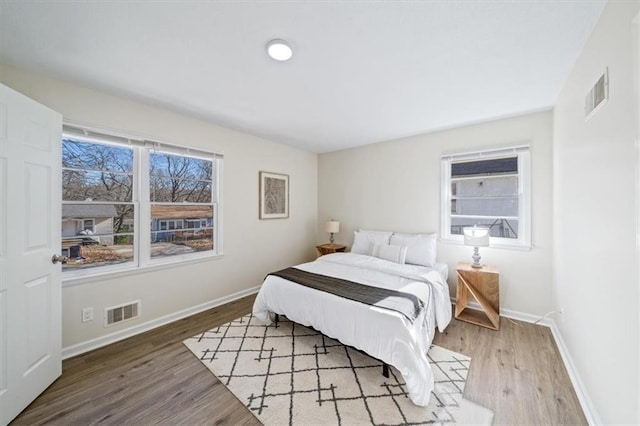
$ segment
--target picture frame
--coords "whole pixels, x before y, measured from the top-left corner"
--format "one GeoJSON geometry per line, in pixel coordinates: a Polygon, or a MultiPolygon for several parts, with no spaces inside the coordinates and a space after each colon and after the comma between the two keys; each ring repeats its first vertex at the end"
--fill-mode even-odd
{"type": "Polygon", "coordinates": [[[280,219],[289,217],[289,175],[263,171],[259,171],[259,219],[280,219]]]}

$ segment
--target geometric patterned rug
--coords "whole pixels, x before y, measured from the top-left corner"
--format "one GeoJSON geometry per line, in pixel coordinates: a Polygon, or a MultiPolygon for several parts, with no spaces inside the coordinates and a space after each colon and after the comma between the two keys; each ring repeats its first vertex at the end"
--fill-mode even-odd
{"type": "Polygon", "coordinates": [[[390,365],[388,379],[383,376],[380,362],[357,350],[325,336],[315,330],[294,323],[281,316],[277,327],[273,324],[265,326],[250,314],[183,341],[184,343],[229,390],[265,425],[346,424],[398,425],[415,424],[451,424],[463,418],[483,423],[482,415],[490,414],[487,422],[491,422],[492,412],[476,405],[481,412],[469,414],[468,404],[464,404],[462,394],[471,358],[434,345],[427,354],[435,377],[435,387],[427,407],[416,406],[408,398],[404,382],[400,374],[390,365]]]}

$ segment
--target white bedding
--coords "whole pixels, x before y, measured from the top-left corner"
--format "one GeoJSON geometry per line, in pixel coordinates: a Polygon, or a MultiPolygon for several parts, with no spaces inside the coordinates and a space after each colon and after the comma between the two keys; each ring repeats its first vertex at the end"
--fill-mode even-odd
{"type": "Polygon", "coordinates": [[[350,253],[336,253],[323,256],[313,262],[297,265],[299,269],[314,273],[336,277],[369,285],[413,293],[425,302],[425,308],[413,323],[398,312],[363,304],[293,283],[279,277],[267,276],[253,305],[253,316],[267,324],[272,323],[271,313],[282,314],[294,322],[317,329],[326,335],[358,349],[396,368],[404,378],[411,399],[416,405],[427,406],[433,385],[433,377],[426,355],[432,340],[436,325],[441,332],[451,320],[451,308],[448,287],[442,273],[443,267],[431,268],[414,265],[402,265],[366,255],[350,253]]]}

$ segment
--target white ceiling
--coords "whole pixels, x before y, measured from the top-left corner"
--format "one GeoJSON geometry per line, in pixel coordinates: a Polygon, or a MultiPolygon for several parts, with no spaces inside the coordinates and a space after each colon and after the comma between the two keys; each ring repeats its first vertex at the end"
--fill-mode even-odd
{"type": "Polygon", "coordinates": [[[11,2],[0,0],[0,62],[193,115],[227,126],[315,152],[327,152],[552,107],[564,81],[607,1],[219,1],[11,2]],[[285,64],[268,59],[264,46],[272,38],[284,38],[294,46],[294,58],[285,64]]]}

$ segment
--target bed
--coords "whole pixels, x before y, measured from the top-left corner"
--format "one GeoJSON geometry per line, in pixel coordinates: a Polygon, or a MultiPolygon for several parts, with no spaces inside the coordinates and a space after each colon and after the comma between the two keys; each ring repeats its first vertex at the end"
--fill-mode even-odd
{"type": "MultiPolygon", "coordinates": [[[[339,278],[362,284],[414,294],[423,302],[424,307],[413,321],[395,310],[368,305],[291,282],[278,276],[267,275],[254,303],[253,316],[266,324],[271,324],[276,315],[284,315],[290,320],[305,326],[312,327],[329,337],[336,339],[346,345],[354,347],[383,362],[395,367],[405,380],[409,396],[414,405],[427,406],[434,383],[433,376],[426,355],[432,341],[436,327],[443,332],[451,319],[451,307],[448,287],[446,283],[447,266],[435,263],[430,266],[397,263],[378,257],[352,251],[358,248],[355,240],[351,253],[336,253],[323,256],[312,262],[296,265],[296,269],[326,276],[339,278]]],[[[362,250],[372,253],[372,246],[362,250]]]]}

